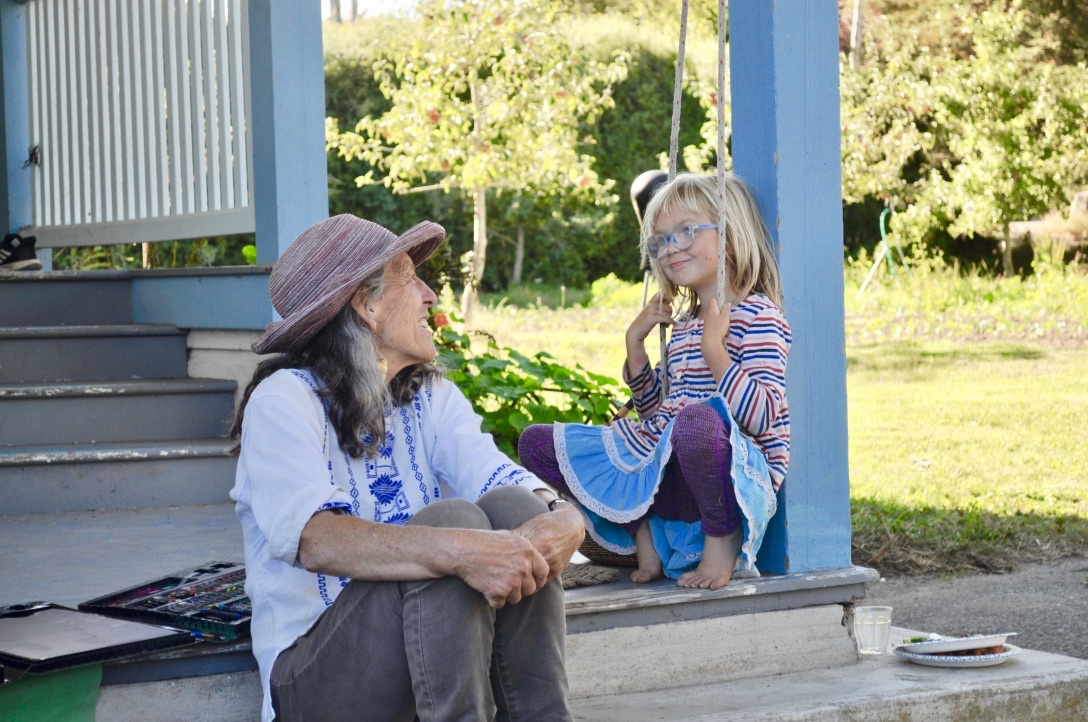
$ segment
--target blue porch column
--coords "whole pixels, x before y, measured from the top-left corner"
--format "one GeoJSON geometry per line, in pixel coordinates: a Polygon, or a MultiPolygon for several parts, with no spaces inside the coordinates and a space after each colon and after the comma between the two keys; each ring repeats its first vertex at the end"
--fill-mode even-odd
{"type": "MultiPolygon", "coordinates": [[[[29,119],[28,66],[26,4],[4,1],[0,6],[0,60],[2,64],[0,102],[0,141],[3,145],[0,162],[0,235],[29,226],[32,220],[32,177],[35,169],[27,163],[31,144],[29,119]]],[[[50,249],[39,249],[38,254],[48,271],[52,255],[50,249]]]]}
{"type": "Polygon", "coordinates": [[[844,329],[840,130],[838,75],[838,24],[836,4],[827,0],[795,0],[774,2],[756,1],[729,3],[733,170],[754,188],[764,216],[779,245],[786,314],[794,335],[787,370],[787,387],[792,423],[791,461],[779,509],[760,555],[761,569],[798,572],[851,564],[844,329]]]}
{"type": "Polygon", "coordinates": [[[320,3],[315,0],[249,0],[251,103],[257,258],[258,265],[273,264],[303,229],[328,215],[327,173],[324,128],[324,81],[320,3]]]}

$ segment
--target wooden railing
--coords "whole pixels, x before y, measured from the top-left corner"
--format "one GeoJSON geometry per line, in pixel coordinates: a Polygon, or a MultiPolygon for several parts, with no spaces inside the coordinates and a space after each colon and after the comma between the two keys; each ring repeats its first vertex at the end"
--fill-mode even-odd
{"type": "Polygon", "coordinates": [[[248,38],[245,0],[30,0],[27,11],[31,163],[34,167],[32,216],[39,247],[74,246],[171,240],[254,231],[251,142],[248,118],[248,38]]]}

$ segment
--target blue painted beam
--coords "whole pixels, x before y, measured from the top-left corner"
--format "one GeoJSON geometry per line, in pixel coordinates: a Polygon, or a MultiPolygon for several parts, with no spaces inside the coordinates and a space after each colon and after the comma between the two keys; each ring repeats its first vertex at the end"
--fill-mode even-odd
{"type": "Polygon", "coordinates": [[[309,0],[249,0],[251,103],[257,258],[258,265],[272,265],[302,230],[328,215],[327,173],[324,129],[325,105],[320,3],[309,0]]]}
{"type": "Polygon", "coordinates": [[[270,269],[266,267],[248,268],[225,267],[214,269],[179,269],[175,271],[131,271],[131,301],[133,322],[171,324],[186,329],[216,329],[261,330],[273,319],[268,294],[268,275],[270,269]]]}
{"type": "Polygon", "coordinates": [[[791,464],[780,498],[780,510],[769,531],[758,563],[764,570],[797,572],[850,565],[850,533],[841,197],[840,121],[838,79],[838,21],[836,4],[827,0],[752,1],[729,3],[733,170],[752,186],[779,247],[787,319],[793,329],[793,344],[787,368],[787,387],[792,423],[791,464]]]}
{"type": "Polygon", "coordinates": [[[3,130],[3,152],[0,157],[3,167],[0,177],[0,229],[5,233],[30,225],[31,220],[31,190],[33,167],[24,167],[30,148],[29,101],[27,82],[29,78],[26,18],[26,5],[4,1],[0,6],[0,54],[2,58],[2,103],[0,107],[0,126],[3,130]]]}

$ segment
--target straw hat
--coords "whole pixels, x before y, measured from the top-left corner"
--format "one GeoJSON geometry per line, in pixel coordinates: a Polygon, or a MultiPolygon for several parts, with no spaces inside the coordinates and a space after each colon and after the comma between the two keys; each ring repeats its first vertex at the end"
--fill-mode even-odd
{"type": "Polygon", "coordinates": [[[295,351],[301,348],[343,308],[360,282],[406,250],[417,266],[429,257],[446,238],[442,226],[429,221],[423,221],[399,236],[377,224],[348,214],[343,214],[322,221],[305,230],[287,249],[273,267],[269,282],[272,305],[283,319],[268,325],[263,335],[253,342],[251,348],[258,354],[295,351]]]}

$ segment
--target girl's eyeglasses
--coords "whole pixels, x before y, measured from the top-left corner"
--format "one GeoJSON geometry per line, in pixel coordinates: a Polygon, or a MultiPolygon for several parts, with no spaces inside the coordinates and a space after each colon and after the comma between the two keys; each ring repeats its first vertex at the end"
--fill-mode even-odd
{"type": "Polygon", "coordinates": [[[718,229],[718,224],[683,224],[673,229],[672,233],[651,235],[646,242],[646,247],[648,254],[655,258],[662,258],[667,251],[668,244],[672,243],[679,252],[685,250],[693,244],[696,232],[705,229],[718,229]]]}

